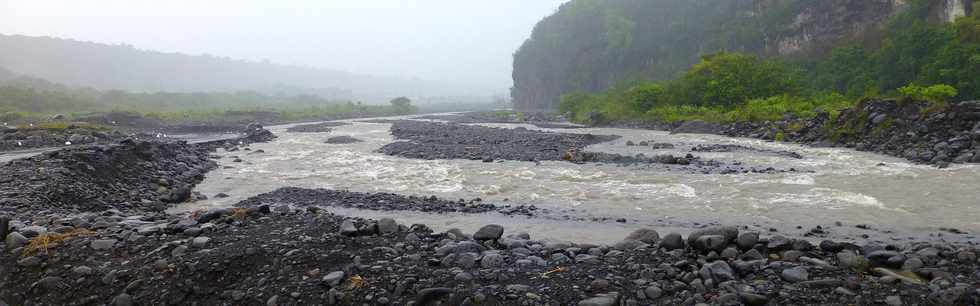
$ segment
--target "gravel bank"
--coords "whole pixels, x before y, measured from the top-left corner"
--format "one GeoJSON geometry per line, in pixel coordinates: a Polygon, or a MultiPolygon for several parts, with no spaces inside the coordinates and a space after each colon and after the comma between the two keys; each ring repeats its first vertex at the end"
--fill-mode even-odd
{"type": "Polygon", "coordinates": [[[132,216],[110,212],[38,219],[29,224],[17,221],[0,257],[0,304],[21,305],[465,305],[833,305],[905,305],[975,305],[980,283],[976,248],[939,244],[917,243],[893,245],[811,242],[742,231],[735,227],[704,228],[685,237],[642,228],[613,245],[596,245],[536,239],[527,233],[511,233],[501,226],[488,225],[473,234],[453,230],[437,234],[424,225],[399,224],[394,219],[368,220],[344,217],[309,209],[262,206],[225,213],[197,213],[186,216],[151,214],[132,216]],[[44,235],[57,241],[41,249],[24,246],[30,238],[44,235]]]}
{"type": "Polygon", "coordinates": [[[624,165],[664,165],[674,167],[665,169],[707,173],[731,174],[736,173],[761,173],[796,172],[795,169],[782,170],[769,167],[758,167],[738,165],[728,165],[717,161],[705,160],[690,154],[685,156],[659,155],[646,156],[642,154],[631,156],[599,152],[590,152],[585,150],[586,146],[619,139],[614,135],[604,135],[557,133],[534,131],[522,128],[510,129],[404,120],[393,122],[390,133],[399,141],[382,146],[378,151],[389,155],[420,159],[462,159],[492,162],[499,160],[526,161],[532,162],[543,161],[566,161],[576,163],[598,163],[624,165]]]}

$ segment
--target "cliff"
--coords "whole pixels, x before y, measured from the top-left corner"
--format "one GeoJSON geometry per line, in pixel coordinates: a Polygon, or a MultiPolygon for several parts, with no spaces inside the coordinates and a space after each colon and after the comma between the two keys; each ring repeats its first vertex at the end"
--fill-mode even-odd
{"type": "Polygon", "coordinates": [[[908,0],[744,0],[691,1],[687,0],[574,0],[565,4],[554,14],[539,22],[531,36],[515,54],[512,95],[515,109],[529,111],[556,110],[561,95],[577,91],[595,92],[605,90],[620,82],[638,79],[661,79],[672,78],[695,63],[701,56],[720,51],[736,51],[768,56],[820,56],[841,43],[875,44],[883,26],[893,15],[909,9],[925,9],[931,20],[946,22],[970,13],[973,0],[935,0],[924,2],[908,0]]]}

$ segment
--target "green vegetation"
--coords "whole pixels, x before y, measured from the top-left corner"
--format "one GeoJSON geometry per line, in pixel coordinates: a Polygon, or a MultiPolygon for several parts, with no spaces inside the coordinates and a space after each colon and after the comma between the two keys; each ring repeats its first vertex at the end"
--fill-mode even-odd
{"type": "MultiPolygon", "coordinates": [[[[854,106],[866,97],[877,96],[903,97],[914,100],[931,102],[928,112],[940,109],[952,100],[980,98],[980,43],[980,19],[976,15],[964,17],[951,24],[929,23],[920,9],[913,9],[894,18],[889,24],[878,48],[844,46],[831,50],[827,56],[813,60],[778,58],[762,59],[749,54],[724,52],[706,56],[677,78],[665,80],[623,82],[608,90],[596,93],[576,92],[562,96],[559,110],[565,113],[571,113],[575,121],[586,123],[622,120],[672,122],[694,120],[717,122],[751,121],[758,122],[781,120],[788,115],[801,118],[810,118],[825,110],[833,116],[840,110],[854,106]]],[[[847,134],[848,127],[840,127],[838,134],[847,134]]],[[[925,5],[920,1],[914,1],[919,6],[925,5]]]]}
{"type": "Polygon", "coordinates": [[[390,104],[396,113],[405,114],[415,113],[418,110],[410,103],[412,102],[409,98],[405,97],[398,97],[390,101],[390,104]]]}
{"type": "Polygon", "coordinates": [[[318,118],[348,114],[409,114],[417,111],[410,101],[393,101],[391,106],[372,105],[350,102],[330,101],[313,95],[273,96],[254,92],[212,93],[136,93],[113,90],[105,91],[90,89],[74,89],[34,79],[21,79],[0,84],[0,122],[14,122],[27,118],[40,118],[58,114],[68,115],[73,117],[93,113],[120,111],[137,113],[164,121],[183,121],[216,119],[248,113],[273,112],[281,120],[296,120],[318,118]]]}

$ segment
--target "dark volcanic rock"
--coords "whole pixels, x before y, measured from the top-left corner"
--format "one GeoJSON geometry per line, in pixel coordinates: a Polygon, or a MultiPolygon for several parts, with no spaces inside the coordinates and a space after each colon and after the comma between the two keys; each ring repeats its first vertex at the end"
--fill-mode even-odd
{"type": "Polygon", "coordinates": [[[776,150],[762,149],[739,145],[719,144],[714,144],[710,145],[698,145],[692,148],[691,151],[696,152],[732,152],[741,151],[765,154],[769,154],[797,159],[801,159],[804,157],[800,154],[795,152],[776,150]]]}
{"type": "Polygon", "coordinates": [[[345,125],[349,125],[349,123],[343,122],[324,122],[320,123],[310,124],[297,125],[286,129],[287,132],[300,133],[327,133],[332,131],[332,127],[342,126],[345,125]]]}
{"type": "Polygon", "coordinates": [[[405,196],[388,193],[363,193],[331,190],[325,189],[308,189],[289,187],[284,187],[271,192],[258,195],[245,200],[237,204],[238,207],[257,207],[263,205],[282,205],[287,204],[297,206],[330,206],[385,211],[453,212],[474,213],[488,212],[498,210],[496,206],[478,201],[461,202],[444,200],[433,197],[425,197],[405,196]]]}
{"type": "Polygon", "coordinates": [[[611,161],[612,156],[581,151],[586,146],[616,139],[619,136],[601,136],[586,134],[563,134],[532,131],[525,129],[507,129],[413,121],[401,121],[393,124],[391,130],[396,139],[404,140],[383,146],[379,151],[386,154],[411,158],[432,159],[458,159],[481,160],[488,158],[495,159],[526,161],[565,160],[578,162],[595,161],[611,161]]]}
{"type": "Polygon", "coordinates": [[[208,156],[209,150],[203,147],[188,145],[182,142],[126,141],[121,144],[99,147],[70,148],[12,161],[0,167],[0,172],[14,179],[0,184],[0,194],[16,195],[7,198],[14,208],[22,210],[47,209],[74,211],[99,211],[113,208],[123,210],[136,209],[154,211],[165,209],[167,205],[161,202],[180,202],[190,197],[189,187],[168,187],[173,186],[192,186],[204,179],[204,174],[217,166],[208,156]]]}
{"type": "Polygon", "coordinates": [[[334,137],[331,137],[324,141],[325,143],[330,144],[346,144],[357,143],[362,142],[362,140],[348,136],[338,136],[334,137]]]}

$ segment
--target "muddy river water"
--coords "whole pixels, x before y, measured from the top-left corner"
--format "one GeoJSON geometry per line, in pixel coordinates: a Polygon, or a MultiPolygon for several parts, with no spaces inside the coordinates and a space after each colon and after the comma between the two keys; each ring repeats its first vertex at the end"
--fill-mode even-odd
{"type": "Polygon", "coordinates": [[[939,238],[940,228],[955,228],[969,233],[980,232],[980,166],[959,165],[945,169],[913,164],[901,159],[840,148],[821,148],[710,135],[670,134],[660,131],[600,128],[549,130],[528,125],[492,124],[497,127],[534,129],[560,132],[622,135],[621,139],[588,147],[587,150],[633,155],[640,153],[686,155],[697,144],[732,144],[761,149],[794,151],[802,155],[802,159],[749,151],[709,153],[693,153],[705,159],[798,169],[799,173],[723,175],[657,170],[648,167],[566,163],[501,161],[490,163],[465,160],[416,160],[384,155],[373,151],[395,140],[389,134],[389,124],[354,122],[328,133],[289,133],[284,125],[270,128],[279,139],[250,146],[265,153],[219,151],[221,168],[210,173],[196,189],[211,199],[181,206],[176,210],[191,210],[232,205],[240,200],[284,186],[339,189],[363,192],[387,192],[448,198],[479,198],[497,205],[532,205],[549,211],[534,218],[506,216],[497,213],[473,215],[365,211],[350,209],[330,209],[335,212],[366,217],[393,217],[402,223],[425,223],[437,229],[457,227],[470,232],[487,223],[503,224],[509,232],[526,231],[540,237],[577,241],[610,242],[620,239],[637,227],[650,226],[663,232],[685,232],[701,224],[745,225],[764,232],[772,229],[797,237],[819,225],[835,237],[867,235],[880,240],[927,239],[970,240],[975,236],[947,234],[939,238]],[[676,148],[665,150],[625,145],[626,141],[649,141],[674,144],[676,148]],[[324,144],[326,137],[348,135],[365,141],[353,144],[324,144]],[[213,195],[224,192],[231,197],[220,199],[213,195]],[[242,163],[233,163],[231,156],[241,157],[242,163]],[[859,223],[875,230],[857,229],[859,223]]]}

